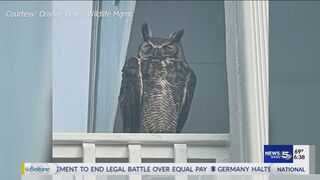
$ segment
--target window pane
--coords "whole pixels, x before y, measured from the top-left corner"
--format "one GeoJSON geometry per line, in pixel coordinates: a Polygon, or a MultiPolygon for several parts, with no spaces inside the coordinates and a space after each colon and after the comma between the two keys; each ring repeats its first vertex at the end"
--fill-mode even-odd
{"type": "MultiPolygon", "coordinates": [[[[65,16],[61,17],[52,18],[53,50],[53,67],[52,71],[53,75],[53,132],[87,132],[87,121],[88,99],[89,74],[90,54],[91,28],[91,17],[87,16],[79,17],[70,17],[65,16]]],[[[53,12],[84,12],[91,11],[92,2],[88,1],[78,2],[53,1],[53,12]]]]}

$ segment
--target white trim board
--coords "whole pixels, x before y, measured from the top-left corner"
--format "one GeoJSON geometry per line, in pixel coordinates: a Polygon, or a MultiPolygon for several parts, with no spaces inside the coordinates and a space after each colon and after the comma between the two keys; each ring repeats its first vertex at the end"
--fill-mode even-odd
{"type": "Polygon", "coordinates": [[[230,118],[230,154],[231,162],[263,162],[263,145],[268,144],[269,131],[268,118],[269,95],[268,72],[268,32],[268,1],[225,1],[226,31],[226,43],[228,83],[230,118]]]}

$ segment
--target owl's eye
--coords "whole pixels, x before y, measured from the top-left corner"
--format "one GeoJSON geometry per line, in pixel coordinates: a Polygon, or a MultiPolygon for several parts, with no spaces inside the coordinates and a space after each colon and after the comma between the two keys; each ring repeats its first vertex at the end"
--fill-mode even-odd
{"type": "Polygon", "coordinates": [[[164,46],[164,49],[170,51],[171,51],[175,48],[174,47],[169,45],[170,46],[164,46]]]}
{"type": "Polygon", "coordinates": [[[149,44],[147,44],[142,47],[146,48],[151,48],[151,45],[149,44]]]}

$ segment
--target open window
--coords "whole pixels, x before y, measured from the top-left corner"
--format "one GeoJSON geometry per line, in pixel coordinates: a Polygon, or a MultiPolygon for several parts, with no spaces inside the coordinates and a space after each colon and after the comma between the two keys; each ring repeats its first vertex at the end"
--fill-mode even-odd
{"type": "Polygon", "coordinates": [[[91,88],[94,95],[90,99],[94,108],[90,109],[92,116],[92,128],[93,132],[111,133],[114,132],[122,132],[122,121],[118,105],[118,99],[122,77],[121,76],[121,70],[125,61],[131,57],[136,57],[139,49],[139,45],[143,39],[141,29],[143,23],[147,22],[151,28],[153,36],[158,37],[168,38],[170,33],[184,28],[184,35],[182,39],[182,44],[187,61],[189,65],[194,71],[197,78],[197,84],[188,119],[181,133],[229,133],[229,117],[228,98],[227,75],[226,64],[224,3],[221,1],[206,1],[202,2],[190,1],[185,2],[155,1],[121,2],[117,5],[113,5],[112,2],[102,2],[101,8],[112,13],[119,11],[123,13],[130,12],[133,14],[126,17],[101,18],[99,24],[99,41],[97,47],[98,52],[94,70],[96,74],[91,80],[95,82],[91,88]]]}

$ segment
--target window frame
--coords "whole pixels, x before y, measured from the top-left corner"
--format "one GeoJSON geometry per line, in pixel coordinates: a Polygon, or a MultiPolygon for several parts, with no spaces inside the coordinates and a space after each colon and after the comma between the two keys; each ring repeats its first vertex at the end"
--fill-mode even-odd
{"type": "MultiPolygon", "coordinates": [[[[269,92],[268,63],[269,53],[268,48],[269,24],[268,1],[224,1],[225,7],[226,33],[226,54],[229,104],[230,138],[230,157],[231,162],[263,162],[263,145],[268,144],[269,140],[269,106],[269,92]]],[[[96,81],[95,79],[98,54],[99,48],[98,48],[100,21],[98,17],[93,17],[92,26],[92,43],[91,52],[90,75],[89,100],[88,111],[88,133],[94,133],[94,125],[95,93],[96,81]]],[[[101,10],[101,1],[93,1],[93,10],[101,10]]]]}

